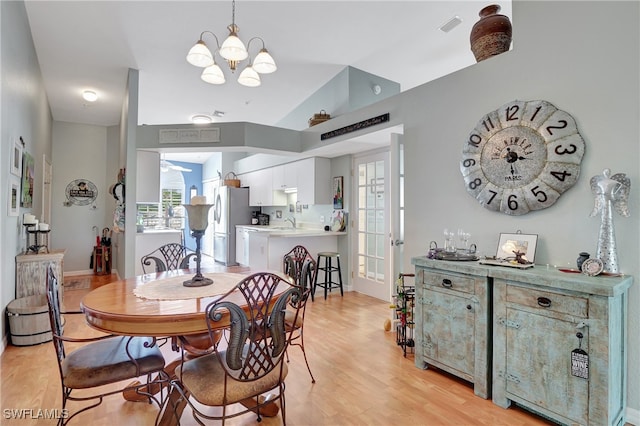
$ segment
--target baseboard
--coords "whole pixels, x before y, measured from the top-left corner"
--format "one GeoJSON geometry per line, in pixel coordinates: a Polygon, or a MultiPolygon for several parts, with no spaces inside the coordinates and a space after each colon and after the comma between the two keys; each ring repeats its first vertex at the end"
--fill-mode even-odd
{"type": "Polygon", "coordinates": [[[627,407],[626,412],[626,422],[631,425],[640,426],[640,410],[630,409],[632,408],[627,407]]]}
{"type": "MultiPolygon", "coordinates": [[[[69,271],[65,271],[64,274],[65,277],[77,276],[86,275],[93,275],[94,271],[91,269],[87,270],[69,271]]],[[[117,270],[118,269],[112,269],[111,273],[117,275],[118,279],[119,280],[120,280],[120,276],[117,270]]]]}
{"type": "Polygon", "coordinates": [[[64,276],[72,276],[87,275],[91,275],[95,272],[91,269],[87,270],[71,271],[66,271],[64,272],[64,276]]]}

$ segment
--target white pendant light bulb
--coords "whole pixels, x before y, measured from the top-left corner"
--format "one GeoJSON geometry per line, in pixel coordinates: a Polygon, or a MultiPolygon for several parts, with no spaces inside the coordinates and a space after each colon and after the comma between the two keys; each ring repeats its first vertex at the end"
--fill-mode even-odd
{"type": "Polygon", "coordinates": [[[263,74],[272,73],[276,71],[277,67],[273,58],[268,52],[266,48],[262,48],[253,61],[253,69],[257,72],[263,74]]]}
{"type": "Polygon", "coordinates": [[[225,77],[220,67],[214,62],[214,64],[204,69],[201,75],[201,79],[206,82],[212,84],[225,84],[225,77]]]}
{"type": "Polygon", "coordinates": [[[214,64],[213,56],[202,39],[200,39],[190,50],[186,58],[189,63],[195,66],[200,67],[208,67],[214,64]]]}
{"type": "Polygon", "coordinates": [[[253,66],[249,65],[241,72],[237,82],[244,86],[251,87],[255,87],[260,86],[261,83],[259,75],[252,67],[253,66]]]}
{"type": "Polygon", "coordinates": [[[226,60],[239,61],[246,59],[248,57],[248,53],[246,48],[243,42],[239,39],[237,35],[238,28],[235,24],[231,24],[228,28],[230,32],[228,37],[223,43],[219,51],[220,55],[226,60]]]}

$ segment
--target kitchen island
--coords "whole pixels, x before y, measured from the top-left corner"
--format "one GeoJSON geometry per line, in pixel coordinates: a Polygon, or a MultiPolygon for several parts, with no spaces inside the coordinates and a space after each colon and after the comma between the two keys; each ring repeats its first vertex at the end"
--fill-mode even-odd
{"type": "Polygon", "coordinates": [[[296,245],[304,245],[313,257],[317,259],[317,253],[323,251],[338,251],[338,237],[348,234],[345,232],[336,232],[313,228],[297,228],[282,226],[241,225],[236,227],[236,259],[238,263],[256,269],[282,271],[282,257],[296,245]]]}

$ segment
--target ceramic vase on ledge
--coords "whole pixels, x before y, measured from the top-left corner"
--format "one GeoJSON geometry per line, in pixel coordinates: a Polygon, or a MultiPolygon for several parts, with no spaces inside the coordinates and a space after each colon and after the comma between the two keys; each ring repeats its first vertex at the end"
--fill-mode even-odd
{"type": "Polygon", "coordinates": [[[470,37],[471,49],[478,63],[479,62],[493,56],[500,54],[509,50],[512,38],[512,26],[508,16],[497,14],[501,9],[499,5],[494,4],[484,7],[479,13],[480,19],[472,28],[470,37]]]}

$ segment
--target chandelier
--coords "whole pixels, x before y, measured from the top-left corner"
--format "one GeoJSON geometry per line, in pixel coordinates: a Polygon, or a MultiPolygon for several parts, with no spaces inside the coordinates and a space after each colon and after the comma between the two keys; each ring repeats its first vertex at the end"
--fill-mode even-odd
{"type": "Polygon", "coordinates": [[[223,84],[226,80],[222,70],[215,60],[215,53],[219,54],[227,63],[232,73],[236,70],[240,62],[249,58],[249,63],[240,74],[237,81],[244,86],[256,87],[261,84],[260,75],[276,71],[277,67],[274,60],[265,47],[264,39],[255,36],[249,40],[246,47],[238,36],[239,29],[235,22],[235,0],[232,0],[232,23],[227,27],[229,34],[221,47],[217,37],[212,31],[203,31],[197,42],[189,51],[186,58],[190,64],[204,69],[201,75],[202,80],[211,84],[223,84]],[[252,61],[249,55],[249,48],[254,40],[262,42],[262,48],[252,61]],[[213,55],[203,40],[204,34],[210,34],[216,39],[216,48],[213,55]]]}

